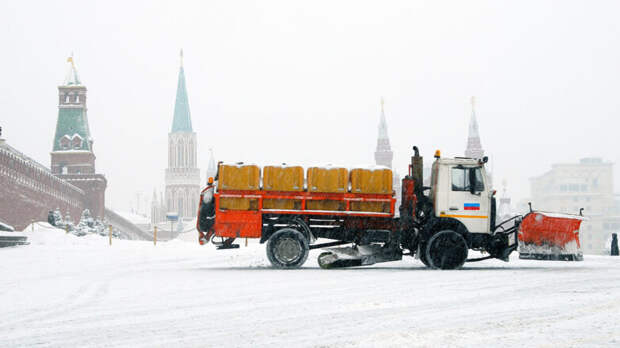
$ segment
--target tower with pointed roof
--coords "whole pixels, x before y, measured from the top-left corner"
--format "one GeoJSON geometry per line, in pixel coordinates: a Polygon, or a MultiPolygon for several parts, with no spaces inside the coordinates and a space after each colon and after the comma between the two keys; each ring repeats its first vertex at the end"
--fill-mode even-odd
{"type": "MultiPolygon", "coordinates": [[[[485,153],[483,149],[481,144],[479,131],[475,108],[475,98],[473,95],[470,100],[471,104],[471,116],[468,135],[467,146],[465,152],[465,157],[476,159],[482,159],[485,153]]],[[[489,184],[492,188],[493,184],[493,173],[487,170],[487,177],[489,181],[489,184]]]]}
{"type": "Polygon", "coordinates": [[[181,50],[180,57],[181,61],[180,66],[172,126],[168,138],[168,165],[165,178],[165,204],[168,212],[177,212],[180,218],[192,218],[196,216],[196,204],[200,191],[200,170],[197,166],[197,137],[192,127],[191,117],[188,98],[183,63],[183,51],[181,50]]]}
{"type": "Polygon", "coordinates": [[[107,182],[104,176],[96,173],[95,164],[95,155],[93,149],[93,140],[91,136],[88,120],[86,103],[87,99],[87,89],[81,82],[73,56],[67,58],[67,70],[65,79],[62,85],[58,86],[59,95],[58,104],[58,116],[55,134],[52,146],[51,159],[51,170],[58,177],[84,190],[85,194],[85,207],[89,209],[92,215],[99,218],[104,218],[104,205],[107,182]]]}
{"type": "Polygon", "coordinates": [[[469,127],[469,131],[467,145],[465,152],[465,156],[470,158],[477,159],[482,159],[484,156],[484,151],[481,144],[477,120],[475,110],[475,98],[473,95],[471,98],[471,117],[469,127]]]}
{"type": "MultiPolygon", "coordinates": [[[[384,110],[384,99],[381,97],[381,109],[380,120],[378,128],[378,135],[376,149],[374,155],[376,164],[392,169],[393,153],[389,140],[386,117],[384,110]]],[[[400,178],[396,171],[393,171],[393,188],[396,194],[397,203],[396,204],[397,210],[400,203],[400,178]]]]}
{"type": "Polygon", "coordinates": [[[376,148],[375,155],[375,161],[377,165],[381,165],[392,169],[393,152],[392,152],[388,135],[387,124],[385,115],[384,110],[384,100],[385,99],[381,98],[381,109],[380,120],[378,128],[378,135],[376,148]]]}

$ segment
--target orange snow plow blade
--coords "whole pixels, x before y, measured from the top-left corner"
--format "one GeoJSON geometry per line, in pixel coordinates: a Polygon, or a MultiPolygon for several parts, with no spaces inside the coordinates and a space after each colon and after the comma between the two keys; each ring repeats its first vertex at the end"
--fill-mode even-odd
{"type": "Polygon", "coordinates": [[[520,226],[518,235],[519,243],[518,251],[520,259],[553,260],[578,261],[583,260],[583,254],[581,250],[579,238],[579,229],[582,221],[586,219],[582,216],[566,214],[539,212],[535,211],[529,213],[524,217],[520,226]]]}

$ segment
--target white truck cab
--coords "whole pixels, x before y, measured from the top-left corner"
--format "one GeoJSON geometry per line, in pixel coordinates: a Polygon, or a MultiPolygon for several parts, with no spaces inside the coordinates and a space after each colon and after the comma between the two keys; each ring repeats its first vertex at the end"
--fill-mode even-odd
{"type": "Polygon", "coordinates": [[[435,216],[445,218],[453,218],[461,222],[470,233],[482,233],[487,234],[491,233],[492,201],[494,192],[490,187],[483,162],[469,158],[442,158],[437,155],[432,167],[430,198],[434,208],[435,216]]]}

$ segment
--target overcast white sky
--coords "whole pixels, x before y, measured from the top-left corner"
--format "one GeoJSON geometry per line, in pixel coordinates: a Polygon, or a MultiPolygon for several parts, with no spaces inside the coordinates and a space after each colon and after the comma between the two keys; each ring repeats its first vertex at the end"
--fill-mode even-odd
{"type": "MultiPolygon", "coordinates": [[[[574,162],[586,156],[599,156],[611,162],[620,163],[619,121],[620,113],[620,1],[315,1],[277,1],[199,1],[195,2],[79,1],[1,1],[0,6],[0,72],[2,79],[0,124],[4,137],[13,146],[48,166],[57,116],[57,87],[64,79],[66,57],[73,51],[83,83],[87,86],[90,129],[94,139],[97,170],[108,177],[107,204],[117,210],[129,210],[138,190],[150,197],[154,188],[162,189],[167,161],[167,136],[171,126],[179,64],[179,49],[183,47],[192,121],[199,140],[199,161],[204,178],[210,148],[214,149],[216,160],[266,162],[351,164],[373,164],[381,95],[384,99],[396,170],[405,173],[412,145],[419,145],[429,164],[434,150],[440,148],[446,157],[464,154],[469,118],[469,97],[475,94],[482,141],[498,184],[506,178],[514,200],[529,196],[529,177],[542,174],[556,162],[574,162]]],[[[616,169],[616,188],[620,182],[620,171],[616,169]]]]}

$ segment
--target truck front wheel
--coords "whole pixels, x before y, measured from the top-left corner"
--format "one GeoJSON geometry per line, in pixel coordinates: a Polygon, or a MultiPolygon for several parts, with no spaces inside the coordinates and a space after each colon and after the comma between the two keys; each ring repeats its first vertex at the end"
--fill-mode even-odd
{"type": "Polygon", "coordinates": [[[269,239],[266,248],[267,256],[272,265],[277,268],[298,268],[305,263],[309,253],[309,244],[307,238],[300,232],[291,228],[284,228],[274,233],[269,239]]]}
{"type": "Polygon", "coordinates": [[[456,269],[461,267],[467,259],[468,251],[468,246],[466,241],[462,235],[452,230],[442,230],[431,236],[431,237],[426,244],[426,259],[432,269],[456,269]]]}

